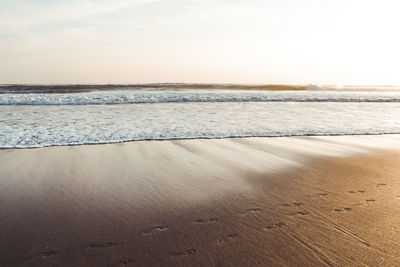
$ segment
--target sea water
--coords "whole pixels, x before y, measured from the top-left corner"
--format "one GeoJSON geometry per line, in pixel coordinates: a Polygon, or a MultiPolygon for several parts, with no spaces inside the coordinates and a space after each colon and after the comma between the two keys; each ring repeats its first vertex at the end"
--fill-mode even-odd
{"type": "Polygon", "coordinates": [[[400,134],[400,91],[353,91],[341,90],[337,91],[323,90],[286,91],[202,90],[114,90],[62,94],[50,93],[0,93],[0,148],[26,148],[63,145],[98,144],[143,140],[154,140],[239,137],[263,137],[320,135],[400,134]]]}

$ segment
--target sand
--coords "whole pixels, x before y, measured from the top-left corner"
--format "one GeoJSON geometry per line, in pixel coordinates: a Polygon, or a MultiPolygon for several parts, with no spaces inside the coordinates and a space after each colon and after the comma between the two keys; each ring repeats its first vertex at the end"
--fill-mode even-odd
{"type": "Polygon", "coordinates": [[[373,265],[392,266],[400,264],[400,216],[398,212],[400,205],[400,137],[396,135],[383,136],[255,138],[208,140],[147,141],[106,145],[54,147],[36,149],[0,150],[0,266],[287,266],[303,265],[354,266],[373,265]]]}

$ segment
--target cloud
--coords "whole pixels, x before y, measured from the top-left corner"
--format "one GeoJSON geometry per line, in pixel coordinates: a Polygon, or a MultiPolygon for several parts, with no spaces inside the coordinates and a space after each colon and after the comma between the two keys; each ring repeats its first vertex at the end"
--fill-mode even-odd
{"type": "Polygon", "coordinates": [[[113,12],[130,7],[148,4],[154,2],[154,0],[144,0],[98,1],[90,1],[86,0],[80,1],[70,0],[68,1],[7,1],[0,3],[0,29],[3,31],[12,31],[30,28],[39,25],[44,25],[63,21],[65,22],[78,20],[90,17],[113,12]]]}
{"type": "MultiPolygon", "coordinates": [[[[150,0],[0,0],[0,82],[12,79],[17,82],[23,74],[36,79],[35,72],[43,75],[35,81],[47,80],[48,74],[58,70],[57,78],[62,79],[64,72],[66,78],[73,80],[75,75],[82,77],[108,77],[112,79],[129,81],[133,69],[137,74],[137,79],[145,77],[150,82],[158,80],[152,70],[160,69],[159,77],[185,77],[200,75],[204,77],[248,77],[248,82],[265,82],[265,76],[289,82],[315,81],[314,76],[329,82],[330,76],[345,77],[354,76],[361,80],[381,73],[382,80],[398,79],[397,65],[399,60],[400,39],[396,33],[400,20],[396,15],[398,2],[390,0],[375,1],[347,0],[323,1],[315,0],[150,0]]],[[[231,82],[228,78],[219,81],[231,82]]]]}

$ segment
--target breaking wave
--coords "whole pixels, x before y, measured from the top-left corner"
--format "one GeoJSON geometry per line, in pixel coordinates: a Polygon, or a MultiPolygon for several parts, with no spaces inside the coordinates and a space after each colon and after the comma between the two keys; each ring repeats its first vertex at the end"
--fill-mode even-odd
{"type": "Polygon", "coordinates": [[[80,93],[70,93],[56,94],[52,93],[0,94],[0,105],[104,105],[127,104],[158,103],[211,102],[400,102],[400,92],[364,92],[342,91],[255,91],[213,90],[206,90],[162,91],[137,90],[133,91],[99,91],[80,93]]]}

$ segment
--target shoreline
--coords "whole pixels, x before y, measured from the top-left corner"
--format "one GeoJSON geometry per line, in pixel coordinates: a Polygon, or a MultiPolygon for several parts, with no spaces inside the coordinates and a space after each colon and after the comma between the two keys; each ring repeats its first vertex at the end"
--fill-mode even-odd
{"type": "MultiPolygon", "coordinates": [[[[216,137],[197,137],[179,138],[157,139],[142,139],[121,141],[98,143],[89,143],[71,144],[49,145],[40,146],[34,147],[0,147],[0,151],[5,150],[16,150],[33,149],[37,149],[53,147],[64,147],[87,146],[106,145],[110,145],[141,142],[157,142],[195,140],[212,140],[235,139],[261,139],[268,138],[266,139],[285,138],[292,138],[325,137],[363,137],[363,136],[370,137],[379,137],[398,138],[400,137],[400,133],[375,133],[369,134],[363,133],[357,134],[342,134],[320,135],[315,135],[311,134],[307,135],[291,135],[269,136],[238,136],[216,137]]],[[[400,149],[400,143],[399,146],[400,149]]]]}
{"type": "Polygon", "coordinates": [[[147,141],[91,146],[48,147],[39,149],[0,149],[0,213],[2,219],[0,230],[0,263],[9,266],[131,266],[140,265],[188,266],[239,265],[245,266],[306,264],[333,265],[395,265],[400,263],[397,252],[400,248],[400,232],[396,230],[400,219],[397,213],[400,202],[400,182],[397,177],[400,172],[400,136],[336,136],[322,137],[299,137],[181,140],[157,142],[147,141]]]}

